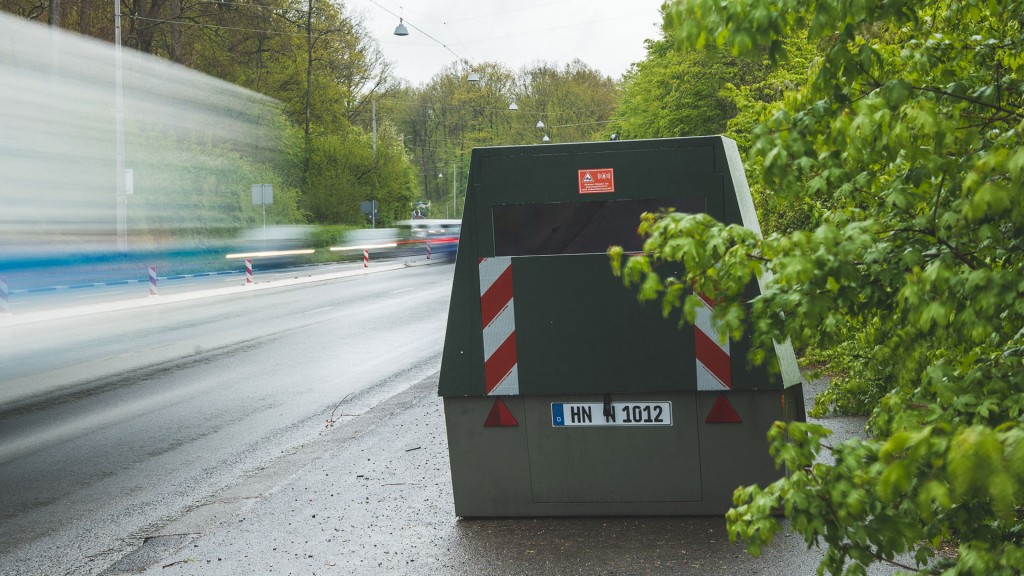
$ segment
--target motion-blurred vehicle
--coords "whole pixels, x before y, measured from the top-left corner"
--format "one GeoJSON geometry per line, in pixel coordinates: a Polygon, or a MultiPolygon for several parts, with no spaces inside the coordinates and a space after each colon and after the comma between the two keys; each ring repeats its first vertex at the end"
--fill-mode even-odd
{"type": "Polygon", "coordinates": [[[460,219],[412,219],[395,222],[401,232],[401,236],[413,244],[425,245],[430,247],[431,257],[443,260],[454,260],[458,247],[462,223],[460,219]]]}
{"type": "Polygon", "coordinates": [[[331,251],[360,258],[363,250],[367,251],[371,259],[380,258],[426,258],[428,251],[431,259],[444,261],[453,260],[457,249],[461,226],[461,220],[415,219],[396,222],[396,228],[384,228],[352,230],[344,234],[339,245],[331,247],[331,251]]]}
{"type": "Polygon", "coordinates": [[[232,244],[232,249],[224,256],[230,260],[239,260],[250,259],[264,266],[271,267],[288,266],[307,263],[315,251],[312,240],[313,226],[303,225],[280,225],[263,228],[255,228],[244,230],[232,244]]]}

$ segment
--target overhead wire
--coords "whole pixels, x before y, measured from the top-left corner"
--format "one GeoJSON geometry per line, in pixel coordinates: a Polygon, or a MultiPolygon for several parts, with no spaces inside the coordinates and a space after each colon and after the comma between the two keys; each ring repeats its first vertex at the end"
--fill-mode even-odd
{"type": "Polygon", "coordinates": [[[441,46],[456,57],[459,61],[469,66],[469,61],[457,53],[449,46],[445,43],[437,39],[422,29],[410,22],[404,19],[402,15],[396,13],[382,5],[375,0],[366,0],[392,15],[400,18],[401,21],[421,33],[441,46]]]}

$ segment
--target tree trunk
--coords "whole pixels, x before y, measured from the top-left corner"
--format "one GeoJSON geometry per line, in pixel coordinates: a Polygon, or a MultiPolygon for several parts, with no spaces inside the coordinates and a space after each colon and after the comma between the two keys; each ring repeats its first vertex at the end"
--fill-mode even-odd
{"type": "Polygon", "coordinates": [[[90,0],[80,0],[79,19],[79,32],[84,35],[92,35],[91,22],[92,4],[90,0]]]}
{"type": "Polygon", "coordinates": [[[60,0],[49,0],[48,24],[52,27],[56,28],[60,28],[60,0]]]}
{"type": "Polygon", "coordinates": [[[155,37],[159,26],[158,19],[162,4],[162,0],[138,0],[136,4],[137,6],[137,15],[142,19],[137,28],[138,49],[143,52],[153,54],[155,37]]]}
{"type": "Polygon", "coordinates": [[[181,0],[170,0],[170,11],[173,22],[170,23],[171,29],[171,52],[170,56],[172,61],[179,63],[183,63],[183,52],[181,22],[181,0]]]}

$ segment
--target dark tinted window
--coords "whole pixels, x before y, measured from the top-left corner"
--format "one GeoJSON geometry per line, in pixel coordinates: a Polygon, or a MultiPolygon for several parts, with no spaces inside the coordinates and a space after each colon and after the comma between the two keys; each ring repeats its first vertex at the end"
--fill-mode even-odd
{"type": "Polygon", "coordinates": [[[640,251],[643,241],[636,231],[642,212],[653,212],[670,207],[682,212],[705,212],[703,198],[691,198],[602,201],[494,206],[492,212],[496,256],[558,255],[571,254],[604,253],[610,245],[618,245],[629,251],[640,251]]]}

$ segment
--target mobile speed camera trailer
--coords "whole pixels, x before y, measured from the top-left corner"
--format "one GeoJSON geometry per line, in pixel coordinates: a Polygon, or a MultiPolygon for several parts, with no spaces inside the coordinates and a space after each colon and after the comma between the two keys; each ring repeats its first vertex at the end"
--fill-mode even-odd
{"type": "MultiPolygon", "coordinates": [[[[474,149],[439,382],[445,412],[456,514],[462,517],[721,514],[730,507],[736,486],[770,482],[781,476],[768,453],[766,433],[775,420],[804,420],[801,383],[792,348],[787,344],[774,347],[780,371],[749,366],[747,340],[720,342],[703,308],[693,329],[682,329],[661,317],[660,306],[644,305],[612,275],[606,250],[611,244],[638,251],[642,242],[636,231],[642,212],[670,208],[686,212],[705,212],[721,221],[760,230],[735,143],[721,136],[654,140],[474,149]]],[[[759,293],[757,285],[748,287],[749,298],[759,293]]]]}

